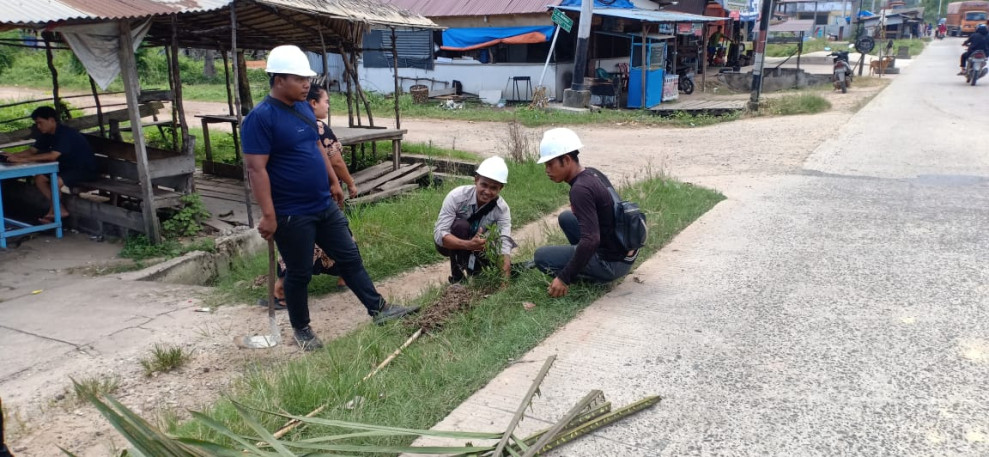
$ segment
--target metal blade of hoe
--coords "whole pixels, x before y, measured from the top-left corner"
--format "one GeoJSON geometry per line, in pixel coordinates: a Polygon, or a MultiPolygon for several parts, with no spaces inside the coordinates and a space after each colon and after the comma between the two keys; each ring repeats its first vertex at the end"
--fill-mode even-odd
{"type": "Polygon", "coordinates": [[[275,266],[275,250],[273,240],[268,240],[269,267],[268,270],[268,303],[269,335],[254,335],[235,338],[235,342],[239,347],[254,349],[263,349],[275,347],[280,342],[281,336],[277,324],[275,314],[275,307],[274,288],[276,275],[275,266]]]}

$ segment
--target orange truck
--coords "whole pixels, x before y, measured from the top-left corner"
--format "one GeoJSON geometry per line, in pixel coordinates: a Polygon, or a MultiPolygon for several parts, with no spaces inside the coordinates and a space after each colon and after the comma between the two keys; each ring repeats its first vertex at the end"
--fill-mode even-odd
{"type": "Polygon", "coordinates": [[[979,24],[985,24],[989,18],[989,1],[961,1],[947,4],[945,25],[949,36],[963,36],[972,34],[979,24]]]}

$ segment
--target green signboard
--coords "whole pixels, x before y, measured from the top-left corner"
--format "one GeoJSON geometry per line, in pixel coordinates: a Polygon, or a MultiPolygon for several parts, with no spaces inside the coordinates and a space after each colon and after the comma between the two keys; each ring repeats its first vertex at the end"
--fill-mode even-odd
{"type": "Polygon", "coordinates": [[[559,25],[564,30],[569,33],[571,30],[573,24],[573,20],[568,17],[562,10],[558,9],[554,9],[552,16],[552,22],[559,25]]]}

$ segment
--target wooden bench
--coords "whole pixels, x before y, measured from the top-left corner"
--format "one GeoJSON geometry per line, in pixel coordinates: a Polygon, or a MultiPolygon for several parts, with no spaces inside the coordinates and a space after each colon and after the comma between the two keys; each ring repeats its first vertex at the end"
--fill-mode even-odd
{"type": "Polygon", "coordinates": [[[143,193],[139,180],[134,145],[93,135],[85,135],[96,155],[101,178],[82,183],[64,198],[66,208],[75,219],[76,226],[84,230],[101,234],[105,232],[107,224],[143,233],[145,229],[142,211],[181,206],[180,198],[192,190],[195,159],[193,155],[181,155],[174,152],[146,146],[153,197],[152,202],[144,202],[143,193]]]}

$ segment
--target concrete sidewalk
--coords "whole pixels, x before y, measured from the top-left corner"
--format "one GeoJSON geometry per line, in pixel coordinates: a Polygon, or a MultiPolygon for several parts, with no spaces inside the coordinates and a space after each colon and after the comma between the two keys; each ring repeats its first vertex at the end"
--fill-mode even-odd
{"type": "Polygon", "coordinates": [[[591,389],[601,389],[617,407],[657,393],[664,398],[661,405],[549,453],[564,456],[680,456],[684,455],[871,456],[989,455],[989,317],[986,216],[989,199],[989,159],[966,132],[982,132],[989,116],[984,107],[984,89],[965,87],[951,74],[958,47],[936,42],[896,81],[810,157],[802,174],[755,177],[727,183],[717,177],[699,177],[693,182],[719,186],[728,197],[632,274],[642,281],[626,281],[497,377],[437,425],[436,429],[502,432],[544,359],[553,353],[559,356],[517,435],[548,427],[591,389]]]}

